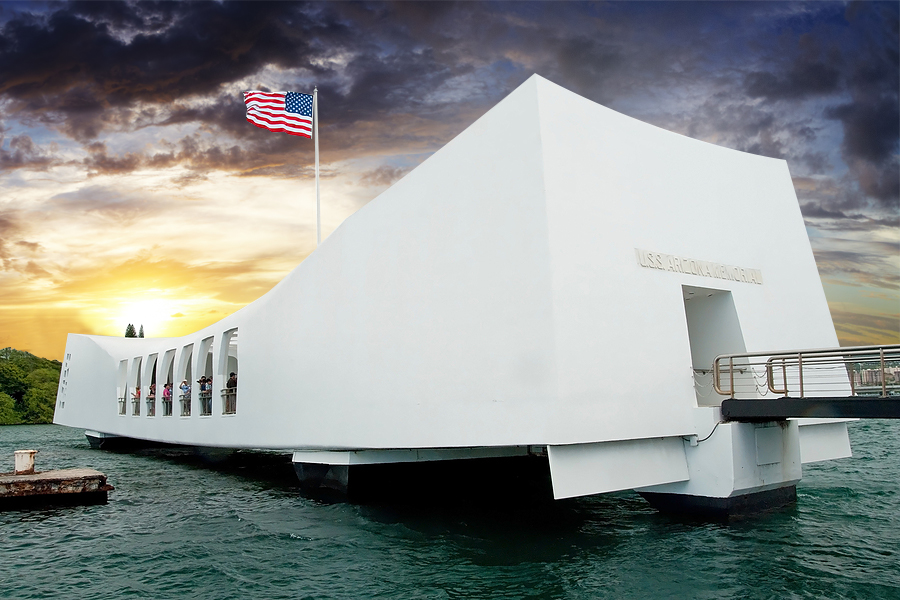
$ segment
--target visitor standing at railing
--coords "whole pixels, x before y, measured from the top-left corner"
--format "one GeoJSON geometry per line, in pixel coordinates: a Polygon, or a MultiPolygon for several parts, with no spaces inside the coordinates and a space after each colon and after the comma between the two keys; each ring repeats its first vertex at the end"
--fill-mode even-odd
{"type": "Polygon", "coordinates": [[[236,394],[237,378],[236,373],[231,372],[229,378],[226,383],[226,388],[222,390],[224,402],[223,411],[224,414],[236,414],[236,394]]]}
{"type": "Polygon", "coordinates": [[[188,383],[187,380],[183,380],[181,385],[180,386],[182,393],[185,397],[189,397],[191,392],[191,387],[188,383]]]}

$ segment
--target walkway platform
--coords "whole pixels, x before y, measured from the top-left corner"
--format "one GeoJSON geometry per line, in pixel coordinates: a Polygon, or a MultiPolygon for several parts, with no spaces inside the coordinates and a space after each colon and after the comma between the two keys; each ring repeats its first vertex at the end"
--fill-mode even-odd
{"type": "Polygon", "coordinates": [[[786,397],[773,399],[726,399],[721,402],[722,418],[732,421],[764,421],[783,420],[789,418],[870,418],[893,419],[900,418],[900,398],[864,397],[808,398],[797,398],[786,397]]]}

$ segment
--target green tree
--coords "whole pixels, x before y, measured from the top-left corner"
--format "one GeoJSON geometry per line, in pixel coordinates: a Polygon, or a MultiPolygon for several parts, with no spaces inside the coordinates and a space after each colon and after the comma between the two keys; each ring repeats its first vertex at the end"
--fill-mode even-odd
{"type": "Polygon", "coordinates": [[[23,400],[23,407],[22,416],[28,423],[52,423],[54,413],[60,373],[50,368],[39,368],[28,374],[27,379],[29,387],[23,400]]]}
{"type": "Polygon", "coordinates": [[[37,423],[52,423],[61,368],[60,361],[47,359],[35,356],[30,353],[9,348],[0,349],[0,424],[37,423]]]}
{"type": "Polygon", "coordinates": [[[128,338],[133,338],[137,337],[133,324],[129,323],[126,328],[125,333],[125,337],[128,338]]]}
{"type": "Polygon", "coordinates": [[[28,374],[26,378],[27,384],[31,387],[47,384],[54,388],[58,387],[60,374],[58,370],[44,367],[35,370],[28,374]]]}
{"type": "Polygon", "coordinates": [[[17,403],[21,403],[28,388],[28,385],[25,371],[16,364],[12,358],[8,360],[0,360],[0,392],[4,392],[13,398],[17,403]]]}
{"type": "Polygon", "coordinates": [[[32,387],[26,392],[24,400],[24,409],[22,413],[23,420],[29,423],[50,423],[53,421],[56,399],[56,388],[51,384],[42,384],[37,386],[32,387]]]}
{"type": "Polygon", "coordinates": [[[13,425],[20,424],[22,421],[15,407],[15,400],[6,393],[0,392],[0,425],[13,425]]]}
{"type": "Polygon", "coordinates": [[[141,323],[140,328],[138,335],[139,338],[144,338],[144,329],[142,324],[141,323]]]}

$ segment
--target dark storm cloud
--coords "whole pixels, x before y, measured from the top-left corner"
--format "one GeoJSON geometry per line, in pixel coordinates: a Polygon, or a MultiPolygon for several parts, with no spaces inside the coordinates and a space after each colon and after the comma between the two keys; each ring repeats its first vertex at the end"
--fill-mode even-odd
{"type": "Polygon", "coordinates": [[[801,203],[800,209],[805,219],[814,221],[816,228],[824,230],[849,231],[869,231],[886,230],[900,226],[900,216],[893,215],[882,218],[873,218],[857,213],[849,213],[839,210],[831,210],[820,203],[801,203]]]}
{"type": "MultiPolygon", "coordinates": [[[[20,122],[49,126],[86,145],[85,169],[94,174],[115,174],[143,168],[187,167],[192,173],[177,175],[185,184],[202,179],[209,170],[224,169],[246,174],[297,174],[311,161],[311,151],[287,136],[275,136],[245,123],[243,102],[233,88],[236,81],[284,75],[283,90],[320,86],[325,160],[380,154],[430,152],[445,143],[535,71],[589,98],[656,124],[741,150],[786,160],[806,173],[827,173],[836,165],[817,145],[828,120],[843,127],[842,155],[852,174],[841,193],[823,198],[828,210],[874,209],[891,211],[898,197],[897,6],[893,3],[777,3],[380,3],[86,3],[59,4],[9,17],[0,29],[0,96],[7,98],[6,112],[20,122]],[[215,141],[190,133],[171,144],[118,155],[89,146],[109,131],[134,131],[151,126],[198,126],[215,141]],[[713,90],[707,100],[665,108],[678,91],[713,90]],[[635,97],[656,99],[658,114],[634,113],[635,97]],[[811,98],[820,104],[811,110],[801,104],[811,98]]],[[[6,149],[5,168],[36,165],[37,155],[6,149]]]]}
{"type": "Polygon", "coordinates": [[[0,171],[24,168],[36,170],[45,169],[54,162],[53,158],[41,148],[27,135],[20,135],[10,138],[7,145],[2,131],[0,131],[0,171]]]}
{"type": "Polygon", "coordinates": [[[783,105],[783,101],[830,95],[836,98],[849,96],[853,100],[834,103],[823,110],[822,117],[839,121],[843,129],[842,156],[864,196],[857,196],[857,208],[864,208],[872,198],[884,209],[896,209],[900,195],[900,173],[896,157],[900,140],[900,62],[898,58],[898,12],[896,3],[865,2],[852,4],[841,16],[793,39],[782,34],[781,42],[769,57],[771,65],[767,70],[756,70],[746,74],[744,82],[747,95],[783,105]]]}
{"type": "Polygon", "coordinates": [[[900,191],[900,169],[897,162],[898,142],[900,138],[900,114],[898,110],[898,95],[886,94],[872,101],[862,101],[841,105],[826,112],[827,116],[841,121],[844,129],[844,139],[841,147],[843,156],[865,194],[890,207],[896,207],[900,191]]]}
{"type": "Polygon", "coordinates": [[[797,54],[786,64],[774,71],[752,71],[745,76],[746,93],[752,97],[763,97],[771,100],[786,99],[797,99],[836,92],[841,81],[841,54],[836,47],[823,47],[824,41],[817,39],[813,33],[807,33],[798,37],[795,50],[797,54]]]}
{"type": "Polygon", "coordinates": [[[6,22],[0,34],[0,93],[16,101],[14,109],[68,124],[68,133],[81,140],[97,136],[108,108],[128,106],[137,101],[162,103],[188,96],[214,93],[220,84],[240,79],[266,66],[323,71],[310,62],[310,40],[323,33],[339,38],[340,24],[330,21],[326,10],[313,11],[302,5],[283,3],[174,3],[144,4],[90,3],[55,6],[46,17],[23,14],[6,22]]]}
{"type": "Polygon", "coordinates": [[[295,4],[245,3],[190,3],[128,4],[116,2],[64,5],[44,18],[23,15],[6,23],[3,29],[4,42],[0,47],[0,71],[5,74],[0,90],[11,97],[25,100],[49,93],[62,93],[84,84],[114,106],[134,100],[167,101],[180,97],[214,91],[220,83],[249,75],[265,65],[314,68],[304,58],[308,53],[309,35],[320,26],[295,4]],[[113,24],[135,27],[134,35],[127,40],[113,34],[113,24]],[[148,32],[144,30],[155,15],[157,20],[148,32]]]}
{"type": "Polygon", "coordinates": [[[844,159],[850,168],[863,192],[886,207],[896,210],[900,202],[900,170],[896,156],[900,150],[900,50],[897,45],[900,34],[900,12],[896,3],[862,3],[853,6],[847,17],[852,21],[873,22],[866,30],[868,34],[865,45],[857,52],[847,76],[852,101],[838,105],[826,111],[826,117],[841,121],[844,131],[844,139],[841,146],[844,159]]]}

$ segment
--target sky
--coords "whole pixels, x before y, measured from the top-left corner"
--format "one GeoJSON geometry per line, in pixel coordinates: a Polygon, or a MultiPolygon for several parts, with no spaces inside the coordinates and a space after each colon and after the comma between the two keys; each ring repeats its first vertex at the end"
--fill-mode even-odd
{"type": "Polygon", "coordinates": [[[897,2],[672,2],[523,2],[479,3],[0,2],[0,345],[61,359],[68,333],[123,335],[127,324],[143,325],[148,337],[185,335],[220,319],[263,295],[315,249],[314,153],[311,140],[264,131],[246,122],[242,90],[319,91],[323,239],[349,216],[435,152],[534,73],[616,111],[681,134],[734,149],[787,160],[840,344],[900,343],[900,121],[897,2]]]}

